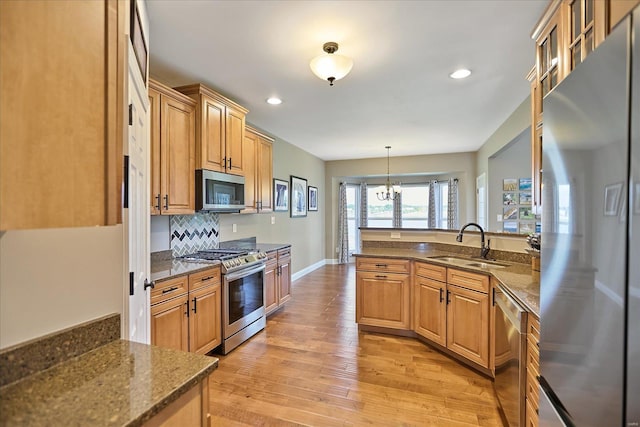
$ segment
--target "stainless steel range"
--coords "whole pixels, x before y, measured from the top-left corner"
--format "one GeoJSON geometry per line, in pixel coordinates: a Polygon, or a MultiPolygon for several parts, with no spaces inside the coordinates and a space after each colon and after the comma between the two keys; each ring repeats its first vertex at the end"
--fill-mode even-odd
{"type": "Polygon", "coordinates": [[[262,330],[266,326],[264,300],[264,276],[266,253],[258,251],[254,252],[243,249],[213,249],[201,251],[181,257],[184,260],[202,262],[221,262],[222,280],[223,343],[221,349],[222,353],[226,354],[255,334],[262,330]]]}

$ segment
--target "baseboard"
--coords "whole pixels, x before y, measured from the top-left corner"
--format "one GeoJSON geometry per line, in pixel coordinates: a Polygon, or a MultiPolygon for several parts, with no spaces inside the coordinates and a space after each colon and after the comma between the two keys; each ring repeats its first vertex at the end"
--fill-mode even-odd
{"type": "Polygon", "coordinates": [[[327,262],[323,258],[323,260],[317,262],[297,272],[292,274],[291,278],[292,282],[310,273],[315,270],[324,266],[327,262]]]}

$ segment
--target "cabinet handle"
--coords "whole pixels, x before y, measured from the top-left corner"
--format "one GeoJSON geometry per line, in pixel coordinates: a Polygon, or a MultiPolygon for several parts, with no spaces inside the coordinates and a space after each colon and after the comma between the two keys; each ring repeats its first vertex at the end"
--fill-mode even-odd
{"type": "Polygon", "coordinates": [[[385,275],[375,275],[376,278],[385,279],[388,277],[385,275]]]}
{"type": "Polygon", "coordinates": [[[207,276],[209,277],[205,277],[200,280],[203,281],[203,282],[209,280],[214,279],[214,276],[207,276]]]}
{"type": "Polygon", "coordinates": [[[164,294],[174,291],[178,289],[178,287],[173,287],[166,289],[162,290],[163,295],[164,294]]]}
{"type": "Polygon", "coordinates": [[[376,267],[381,268],[386,268],[389,266],[386,264],[375,264],[376,267]]]}
{"type": "Polygon", "coordinates": [[[189,301],[187,300],[186,304],[185,302],[186,308],[186,310],[184,314],[188,317],[189,317],[189,301]]]}
{"type": "Polygon", "coordinates": [[[447,290],[447,301],[446,303],[447,305],[450,304],[450,292],[451,291],[447,290]]]}
{"type": "Polygon", "coordinates": [[[443,296],[444,290],[441,288],[439,289],[440,303],[442,303],[444,299],[443,296]]]}
{"type": "Polygon", "coordinates": [[[232,168],[232,161],[231,156],[228,161],[229,161],[229,170],[233,169],[232,168]]]}
{"type": "Polygon", "coordinates": [[[227,162],[227,158],[225,156],[222,160],[222,166],[226,169],[227,162]]]}
{"type": "Polygon", "coordinates": [[[193,306],[192,311],[195,313],[193,314],[197,313],[197,308],[196,303],[197,305],[197,300],[195,296],[193,299],[193,306]]]}
{"type": "Polygon", "coordinates": [[[155,285],[155,281],[153,281],[149,282],[148,279],[145,279],[144,284],[144,290],[146,291],[147,287],[148,288],[154,289],[155,285]]]}
{"type": "Polygon", "coordinates": [[[159,193],[155,196],[156,202],[155,206],[154,206],[156,210],[160,210],[160,197],[161,197],[159,193]]]}
{"type": "Polygon", "coordinates": [[[169,197],[167,193],[164,197],[165,203],[164,209],[167,210],[168,210],[169,198],[169,197]]]}
{"type": "Polygon", "coordinates": [[[492,305],[495,306],[496,304],[495,298],[496,292],[495,288],[496,287],[492,288],[492,305]]]}

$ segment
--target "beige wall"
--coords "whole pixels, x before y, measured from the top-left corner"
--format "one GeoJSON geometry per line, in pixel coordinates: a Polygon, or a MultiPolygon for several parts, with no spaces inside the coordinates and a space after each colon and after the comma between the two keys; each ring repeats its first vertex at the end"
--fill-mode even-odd
{"type": "Polygon", "coordinates": [[[0,233],[0,349],[22,342],[111,313],[122,313],[124,297],[123,246],[123,227],[119,225],[107,227],[76,228],[10,231],[0,233]]]}
{"type": "MultiPolygon", "coordinates": [[[[404,176],[399,180],[413,181],[418,174],[426,175],[457,176],[459,180],[459,200],[460,224],[470,221],[475,217],[475,181],[476,153],[461,153],[398,157],[393,157],[390,161],[392,171],[402,171],[404,176]]],[[[325,185],[327,190],[324,196],[327,209],[325,229],[326,251],[325,256],[328,260],[336,258],[335,248],[337,247],[337,217],[338,187],[341,181],[345,180],[357,182],[347,177],[366,177],[374,175],[386,175],[380,179],[381,183],[386,179],[387,159],[383,158],[332,161],[326,162],[325,185]]]]}
{"type": "Polygon", "coordinates": [[[290,218],[289,212],[276,212],[260,214],[220,214],[220,241],[232,240],[256,236],[258,243],[292,243],[292,273],[296,273],[305,268],[324,260],[325,249],[324,230],[325,224],[324,217],[327,210],[325,199],[325,163],[320,159],[280,139],[275,140],[273,150],[273,177],[290,182],[291,175],[307,179],[307,184],[318,188],[319,203],[318,211],[308,212],[306,217],[300,218],[290,218]],[[236,224],[237,232],[232,231],[232,225],[236,224]],[[271,223],[273,217],[275,224],[271,223]]]}

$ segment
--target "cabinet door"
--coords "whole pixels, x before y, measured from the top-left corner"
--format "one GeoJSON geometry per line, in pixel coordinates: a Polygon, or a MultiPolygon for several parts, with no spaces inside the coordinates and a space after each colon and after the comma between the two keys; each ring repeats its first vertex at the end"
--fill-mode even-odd
{"type": "MultiPolygon", "coordinates": [[[[257,164],[258,162],[257,175],[258,196],[259,210],[262,212],[270,212],[273,208],[272,203],[273,173],[272,150],[272,143],[261,138],[257,146],[257,164]]],[[[245,175],[247,172],[245,169],[245,175]]]]}
{"type": "Polygon", "coordinates": [[[245,204],[248,207],[241,212],[248,212],[246,213],[256,212],[259,207],[257,199],[259,192],[257,170],[257,160],[256,156],[259,143],[259,137],[255,134],[246,130],[244,140],[244,167],[243,165],[245,180],[244,188],[245,204]]]}
{"type": "Polygon", "coordinates": [[[446,284],[444,283],[420,277],[416,277],[414,298],[415,300],[415,332],[432,341],[446,347],[446,307],[445,298],[446,284]]]}
{"type": "Polygon", "coordinates": [[[192,107],[163,95],[161,99],[162,108],[161,115],[161,180],[162,192],[161,209],[163,214],[192,214],[195,210],[195,191],[194,187],[195,171],[195,113],[192,107]]]}
{"type": "Polygon", "coordinates": [[[189,293],[191,315],[189,319],[189,330],[190,334],[189,349],[193,353],[204,354],[221,344],[221,336],[222,332],[221,321],[221,285],[217,284],[212,286],[208,286],[189,293]]]}
{"type": "Polygon", "coordinates": [[[277,262],[268,262],[265,269],[264,276],[265,300],[265,310],[266,314],[269,314],[278,308],[278,304],[279,300],[277,291],[276,280],[276,276],[277,262]]]}
{"type": "Polygon", "coordinates": [[[410,329],[411,325],[410,316],[410,279],[409,275],[393,273],[356,272],[356,322],[360,324],[398,329],[410,329]]]}
{"type": "Polygon", "coordinates": [[[200,139],[196,151],[197,168],[205,169],[224,172],[225,168],[225,128],[226,124],[225,113],[225,105],[204,95],[201,95],[201,114],[200,118],[201,122],[201,126],[198,130],[200,133],[200,139]]]}
{"type": "Polygon", "coordinates": [[[151,344],[166,348],[170,348],[187,352],[189,342],[188,333],[189,323],[187,315],[188,306],[187,301],[188,301],[186,293],[185,295],[151,306],[151,344]]]}
{"type": "Polygon", "coordinates": [[[290,257],[286,257],[284,258],[278,258],[278,278],[279,304],[283,304],[291,298],[291,278],[290,261],[290,257]]]}
{"type": "Polygon", "coordinates": [[[448,285],[447,290],[447,348],[484,367],[489,367],[489,303],[488,294],[472,291],[454,286],[448,285]]]}
{"type": "Polygon", "coordinates": [[[226,145],[227,167],[226,172],[231,174],[240,175],[244,175],[243,163],[244,159],[244,151],[243,146],[245,131],[245,114],[231,107],[227,107],[226,112],[226,145]]]}
{"type": "Polygon", "coordinates": [[[151,169],[150,178],[150,197],[151,215],[159,215],[161,212],[161,159],[161,115],[160,93],[149,87],[148,93],[150,104],[150,144],[151,148],[150,153],[150,165],[151,169]]]}

